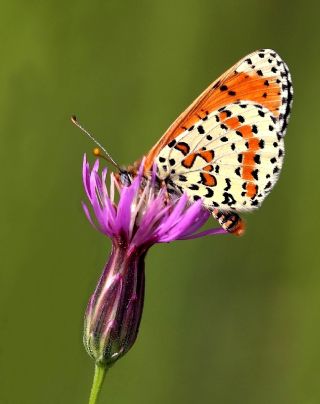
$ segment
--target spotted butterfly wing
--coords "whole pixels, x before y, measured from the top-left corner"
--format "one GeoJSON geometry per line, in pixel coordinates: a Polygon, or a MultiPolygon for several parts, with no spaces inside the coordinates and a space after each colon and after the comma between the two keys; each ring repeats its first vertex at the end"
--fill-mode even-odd
{"type": "Polygon", "coordinates": [[[291,108],[293,91],[289,70],[285,63],[275,51],[268,49],[261,49],[245,57],[207,88],[173,124],[147,155],[145,170],[149,171],[154,161],[157,166],[159,179],[167,182],[169,191],[177,193],[187,192],[191,200],[202,199],[203,205],[211,211],[215,217],[226,230],[239,234],[243,232],[243,223],[236,212],[252,210],[259,207],[276,182],[282,166],[284,151],[284,137],[291,108]]]}

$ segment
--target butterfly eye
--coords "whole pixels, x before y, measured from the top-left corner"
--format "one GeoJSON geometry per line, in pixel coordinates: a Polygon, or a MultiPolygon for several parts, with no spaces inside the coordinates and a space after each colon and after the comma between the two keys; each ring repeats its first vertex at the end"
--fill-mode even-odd
{"type": "Polygon", "coordinates": [[[120,174],[120,180],[122,184],[122,185],[127,186],[131,185],[132,181],[131,177],[127,171],[122,171],[121,169],[120,174]]]}

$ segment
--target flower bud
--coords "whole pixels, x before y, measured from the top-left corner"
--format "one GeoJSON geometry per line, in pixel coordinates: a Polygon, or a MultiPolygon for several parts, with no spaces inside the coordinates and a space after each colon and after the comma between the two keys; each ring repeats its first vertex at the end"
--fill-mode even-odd
{"type": "Polygon", "coordinates": [[[144,261],[146,250],[128,249],[124,243],[113,240],[112,252],[95,290],[91,297],[86,311],[84,331],[84,344],[89,355],[101,366],[109,367],[129,350],[135,341],[137,336],[143,308],[145,279],[144,268],[144,261]]]}

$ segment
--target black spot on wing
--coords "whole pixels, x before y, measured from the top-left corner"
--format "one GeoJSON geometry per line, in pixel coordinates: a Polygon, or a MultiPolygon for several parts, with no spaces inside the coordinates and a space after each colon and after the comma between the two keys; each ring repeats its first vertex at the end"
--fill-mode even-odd
{"type": "Polygon", "coordinates": [[[234,199],[233,195],[227,192],[224,192],[223,194],[224,198],[224,201],[223,199],[222,204],[227,204],[225,205],[231,206],[235,204],[236,204],[236,200],[234,199]]]}
{"type": "Polygon", "coordinates": [[[259,170],[257,169],[254,170],[253,169],[251,173],[254,179],[258,180],[258,174],[259,170]]]}
{"type": "Polygon", "coordinates": [[[231,187],[231,180],[228,178],[225,179],[226,185],[227,186],[223,189],[226,191],[228,191],[231,187]]]}
{"type": "Polygon", "coordinates": [[[199,134],[204,134],[205,132],[205,131],[202,125],[199,125],[197,129],[198,129],[199,134]]]}
{"type": "Polygon", "coordinates": [[[260,164],[261,162],[260,155],[256,154],[254,157],[254,159],[255,163],[260,164]]]}
{"type": "Polygon", "coordinates": [[[207,192],[204,196],[204,197],[209,198],[211,198],[214,194],[214,192],[211,188],[207,187],[206,188],[207,192]]]}

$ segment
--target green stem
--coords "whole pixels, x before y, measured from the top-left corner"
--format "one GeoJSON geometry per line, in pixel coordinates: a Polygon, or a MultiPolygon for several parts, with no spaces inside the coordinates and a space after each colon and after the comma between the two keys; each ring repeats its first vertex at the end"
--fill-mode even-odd
{"type": "Polygon", "coordinates": [[[92,386],[89,400],[89,404],[96,404],[97,402],[98,397],[101,390],[101,387],[103,383],[107,369],[104,367],[96,364],[95,366],[95,370],[93,382],[92,386]]]}

